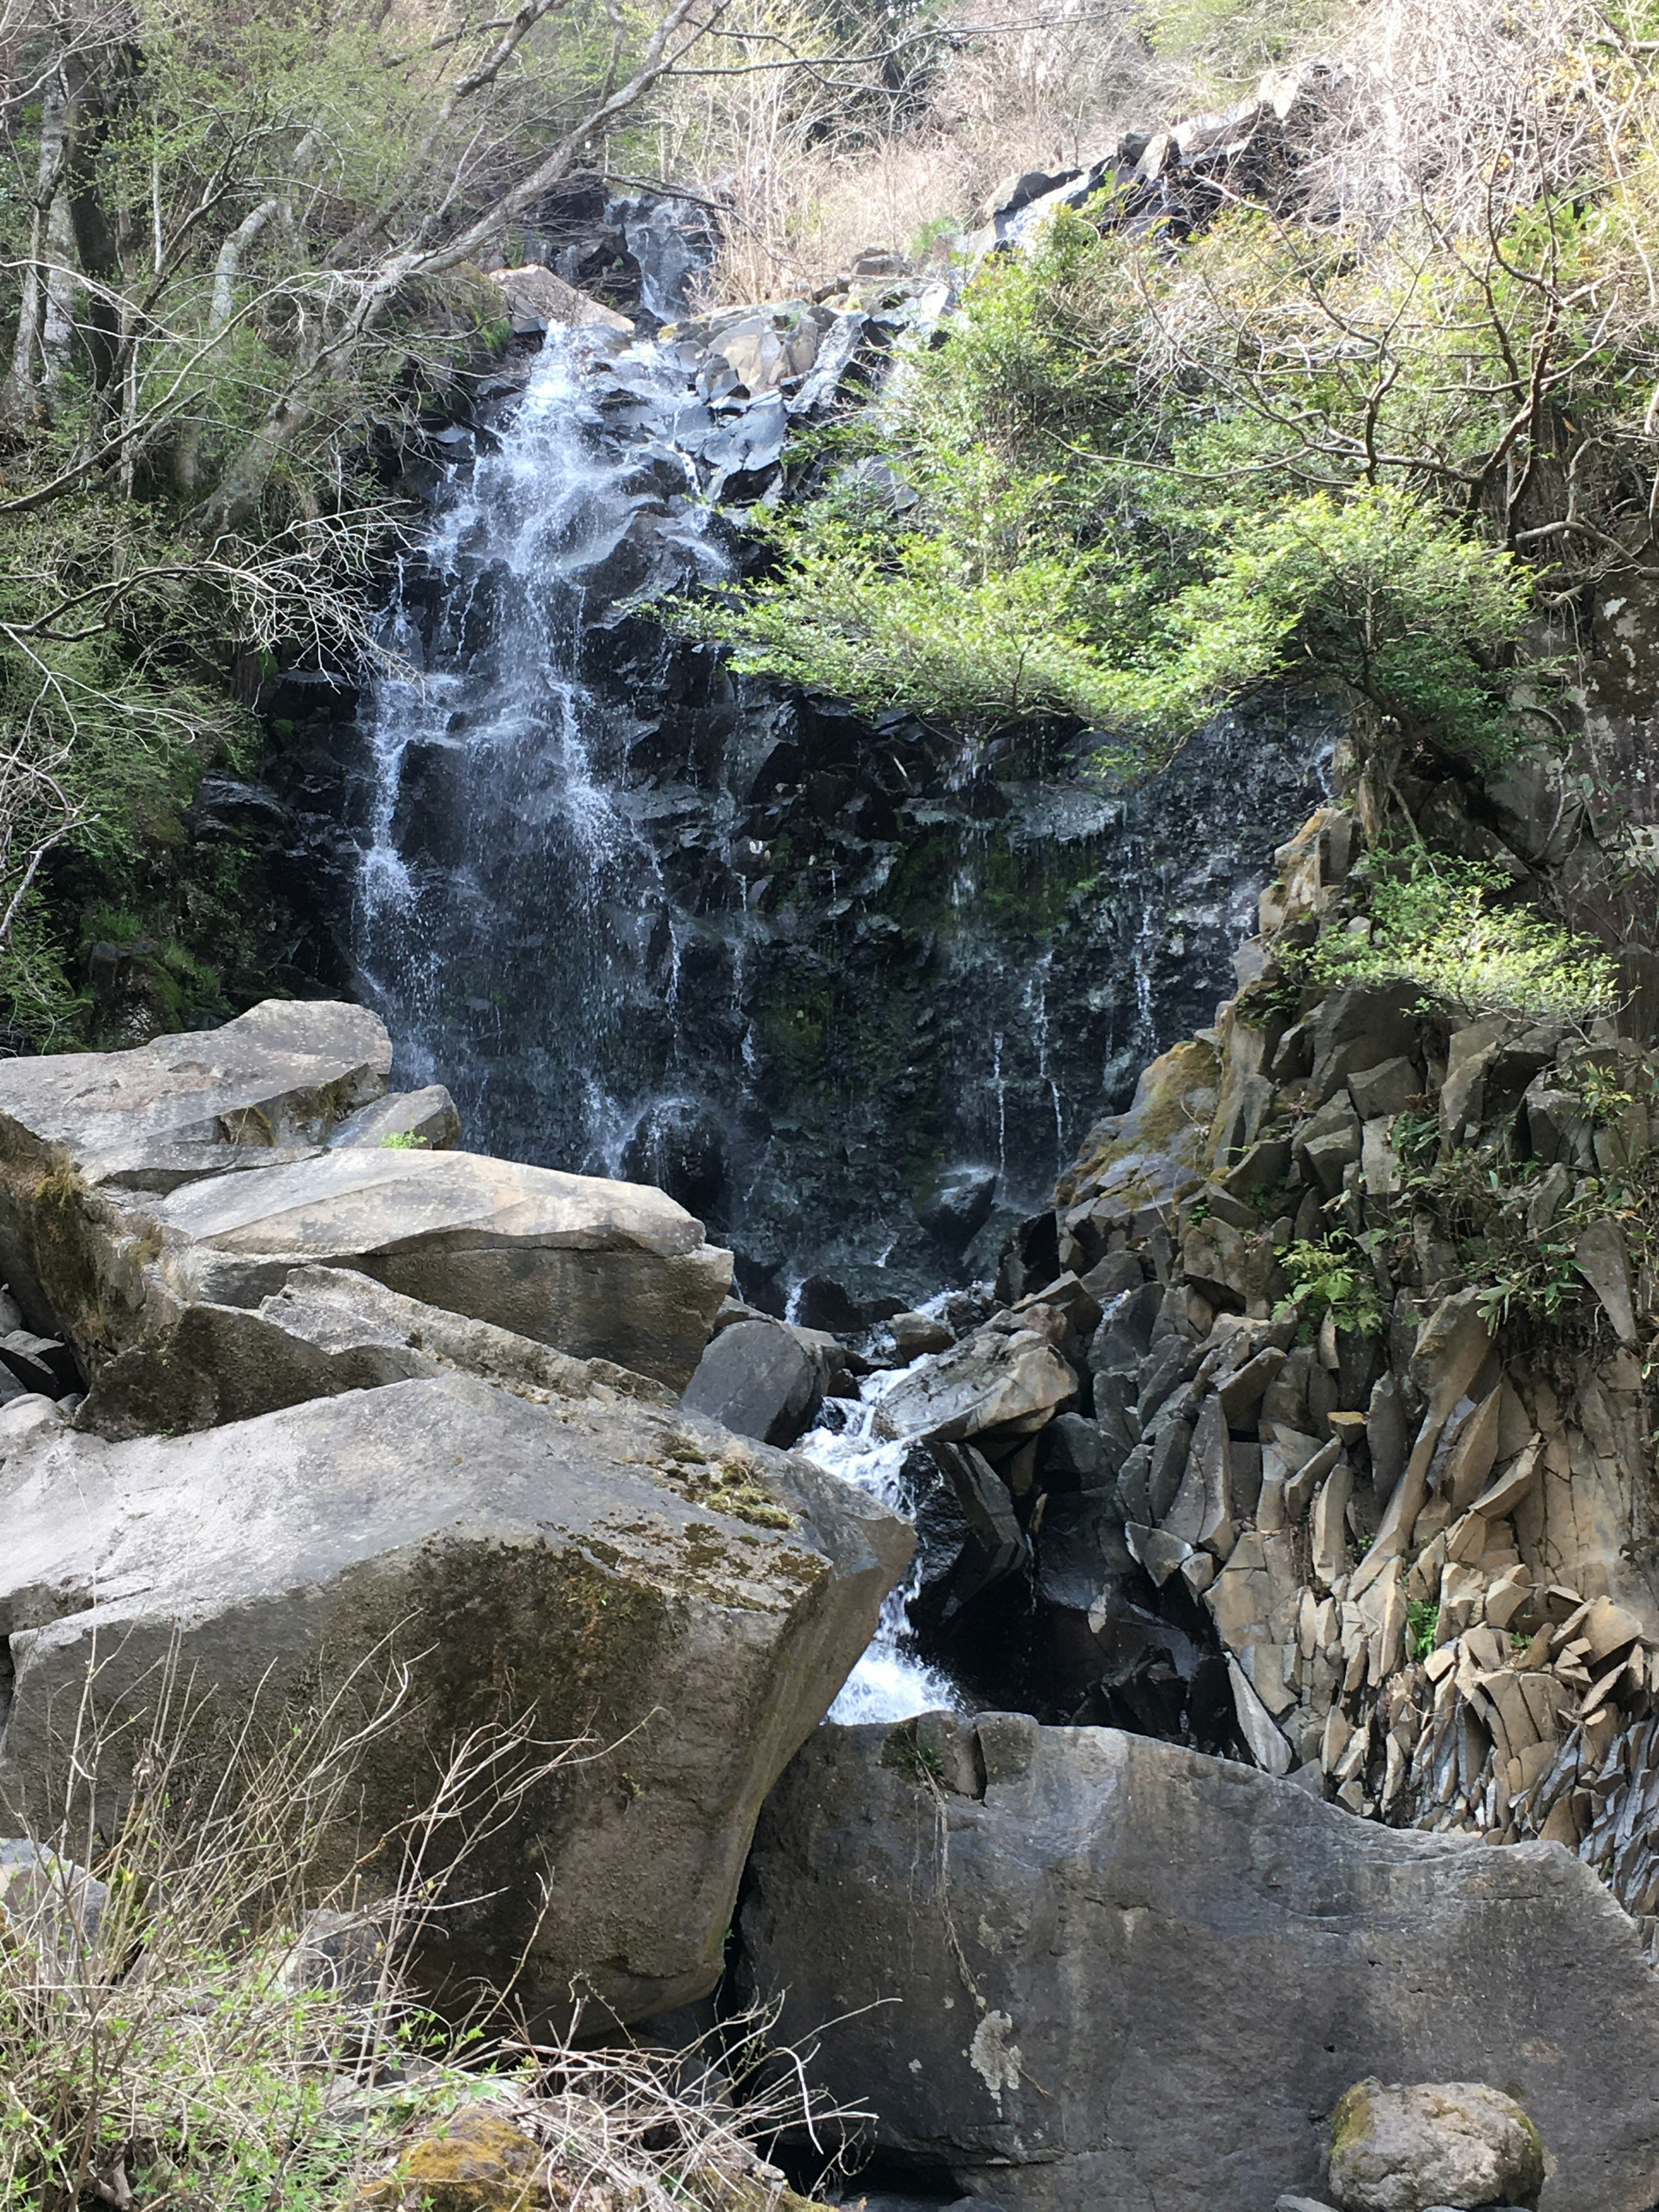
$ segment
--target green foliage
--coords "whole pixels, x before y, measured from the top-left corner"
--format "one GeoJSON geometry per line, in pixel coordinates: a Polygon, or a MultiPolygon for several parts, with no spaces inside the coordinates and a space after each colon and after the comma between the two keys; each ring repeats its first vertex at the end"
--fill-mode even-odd
{"type": "Polygon", "coordinates": [[[1370,897],[1371,931],[1369,941],[1352,933],[1328,933],[1310,956],[1310,968],[1326,982],[1347,978],[1405,981],[1420,986],[1430,1006],[1473,1018],[1489,1013],[1563,1017],[1580,1022],[1611,1010],[1617,1000],[1617,966],[1592,939],[1574,936],[1528,906],[1495,904],[1496,895],[1511,887],[1507,874],[1492,864],[1462,860],[1419,847],[1392,860],[1383,855],[1370,897]]]}
{"type": "Polygon", "coordinates": [[[1408,1109],[1394,1118],[1389,1138],[1402,1170],[1408,1177],[1416,1170],[1431,1166],[1440,1147],[1438,1115],[1431,1106],[1419,1109],[1408,1109]]]}
{"type": "Polygon", "coordinates": [[[1279,1262],[1292,1285],[1288,1297],[1279,1309],[1281,1315],[1297,1314],[1304,1334],[1310,1336],[1328,1312],[1339,1331],[1371,1336],[1381,1334],[1389,1316],[1366,1252],[1340,1231],[1322,1241],[1294,1241],[1279,1255],[1279,1262]]]}
{"type": "Polygon", "coordinates": [[[380,1148],[407,1150],[422,1150],[429,1148],[429,1140],[424,1137],[411,1132],[392,1132],[382,1136],[379,1141],[380,1148]]]}
{"type": "Polygon", "coordinates": [[[1419,1599],[1407,1601],[1407,1650],[1410,1659],[1419,1662],[1428,1657],[1435,1648],[1439,1622],[1439,1605],[1433,1600],[1419,1599]]]}
{"type": "Polygon", "coordinates": [[[1101,732],[1105,761],[1128,775],[1153,768],[1224,702],[1271,678],[1325,682],[1445,752],[1494,760],[1512,741],[1502,663],[1519,639],[1534,589],[1525,566],[1467,527],[1415,483],[1352,480],[1315,489],[1283,461],[1277,430],[1216,385],[1146,374],[1158,321],[1135,244],[1061,213],[1030,252],[985,265],[936,350],[908,358],[878,425],[862,426],[861,442],[880,437],[907,496],[896,499],[866,470],[847,470],[817,497],[760,524],[775,554],[767,574],[679,615],[689,628],[734,646],[738,666],[845,696],[869,713],[896,707],[988,729],[1041,714],[1071,717],[1101,732]]]}
{"type": "Polygon", "coordinates": [[[1577,1266],[1571,1238],[1557,1234],[1524,1241],[1517,1239],[1498,1253],[1489,1254],[1480,1285],[1480,1313],[1488,1328],[1494,1331],[1522,1312],[1551,1325],[1558,1322],[1565,1311],[1582,1305],[1584,1285],[1577,1266]]]}
{"type": "MultiPolygon", "coordinates": [[[[186,809],[204,767],[251,755],[245,699],[250,673],[356,658],[367,647],[366,586],[401,508],[387,490],[386,449],[439,390],[483,368],[507,338],[501,292],[466,258],[514,187],[629,74],[654,25],[649,6],[533,9],[509,27],[415,1],[318,11],[283,0],[248,11],[214,0],[140,0],[120,18],[68,19],[25,0],[10,24],[0,228],[0,1018],[12,1040],[57,1045],[85,1036],[94,1015],[75,978],[77,904],[139,910],[161,948],[149,961],[145,1024],[186,1020],[246,995],[247,928],[217,863],[182,854],[186,809]],[[51,173],[66,163],[57,215],[73,199],[72,237],[51,236],[21,179],[51,173]],[[67,109],[18,90],[63,82],[67,109]]],[[[625,115],[608,124],[604,157],[629,167],[625,115]]]]}
{"type": "Polygon", "coordinates": [[[1621,1081],[1616,1073],[1590,1060],[1561,1073],[1561,1086],[1583,1100],[1588,1119],[1593,1127],[1605,1127],[1615,1123],[1635,1101],[1636,1092],[1621,1081]]]}

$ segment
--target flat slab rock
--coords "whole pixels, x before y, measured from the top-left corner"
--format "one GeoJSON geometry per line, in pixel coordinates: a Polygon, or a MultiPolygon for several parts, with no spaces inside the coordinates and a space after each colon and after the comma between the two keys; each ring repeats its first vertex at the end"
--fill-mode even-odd
{"type": "Polygon", "coordinates": [[[193,1183],[146,1206],[147,1212],[191,1252],[165,1265],[185,1294],[230,1304],[251,1303],[276,1286],[283,1271],[262,1261],[356,1267],[399,1293],[554,1346],[576,1358],[603,1358],[681,1389],[694,1371],[731,1279],[731,1255],[705,1243],[702,1224],[659,1189],[509,1163],[483,1155],[347,1147],[258,1175],[234,1174],[193,1183]]]}
{"type": "Polygon", "coordinates": [[[879,1401],[877,1420],[882,1433],[895,1439],[920,1435],[944,1442],[963,1441],[992,1431],[1006,1433],[1036,1431],[1076,1394],[1078,1381],[1068,1364],[1043,1337],[1024,1329],[1011,1332],[988,1328],[981,1329],[939,1358],[901,1376],[879,1401]]]}
{"type": "Polygon", "coordinates": [[[1113,1730],[1043,1729],[1022,1715],[816,1730],[775,1790],[757,1832],[741,1928],[743,1998],[782,2002],[777,2039],[822,2043],[815,2071],[838,2100],[877,2108],[881,2145],[950,2168],[960,2186],[1021,2212],[1260,2212],[1284,2191],[1322,2199],[1322,2159],[1335,2103],[1357,2079],[1492,2081],[1516,2095],[1540,2129],[1549,2163],[1540,2212],[1649,2212],[1659,2193],[1659,1979],[1644,1962],[1638,1929],[1589,1870],[1557,1845],[1493,1846],[1376,1826],[1255,1771],[1113,1730]]]}
{"type": "MultiPolygon", "coordinates": [[[[365,1769],[362,1820],[344,1847],[395,1827],[431,1790],[434,1749],[480,1724],[533,1712],[541,1741],[592,1740],[596,1755],[559,1769],[526,1796],[463,1879],[469,1905],[441,1917],[426,1962],[429,1977],[507,1976],[527,1944],[524,2002],[566,2019],[575,1985],[621,2020],[636,2020],[704,1995],[715,1983],[752,1826],[767,1790],[829,1705],[873,1631],[883,1597],[908,1563],[911,1532],[852,1486],[812,1467],[677,1414],[620,1401],[532,1402],[460,1373],[351,1391],[191,1436],[110,1443],[46,1421],[14,1440],[0,1469],[0,1633],[9,1634],[17,1674],[0,1753],[0,1827],[36,1828],[65,1802],[66,1741],[95,1655],[99,1711],[140,1719],[153,1710],[175,1635],[179,1666],[232,1721],[256,1692],[272,1699],[400,1653],[415,1661],[415,1699],[365,1769]],[[557,1909],[538,1922],[541,1871],[557,1875],[557,1909]]],[[[141,1729],[106,1747],[99,1782],[106,1818],[124,1786],[121,1746],[141,1729]]]]}
{"type": "Polygon", "coordinates": [[[0,1062],[0,1152],[9,1158],[26,1148],[60,1147],[90,1179],[141,1176],[148,1161],[181,1170],[187,1152],[209,1151],[196,1171],[213,1173],[212,1148],[267,1148],[321,1144],[341,1118],[385,1093],[392,1053],[386,1026],[367,1009],[343,1002],[266,1000],[217,1030],[164,1036],[134,1049],[17,1058],[0,1062]]]}
{"type": "Polygon", "coordinates": [[[312,1399],[462,1370],[535,1401],[585,1399],[608,1405],[620,1396],[672,1407],[674,1395],[661,1384],[605,1360],[580,1361],[542,1343],[400,1295],[355,1270],[298,1267],[255,1308],[191,1303],[154,1341],[131,1346],[103,1363],[74,1414],[74,1427],[114,1442],[146,1435],[177,1435],[247,1419],[312,1399]]]}

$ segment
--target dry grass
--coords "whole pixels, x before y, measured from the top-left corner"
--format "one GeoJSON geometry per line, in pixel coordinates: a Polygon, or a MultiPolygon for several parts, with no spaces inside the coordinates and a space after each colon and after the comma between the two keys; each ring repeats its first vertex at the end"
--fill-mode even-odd
{"type": "Polygon", "coordinates": [[[1498,9],[1478,0],[1375,0],[1355,16],[1340,48],[1355,75],[1352,94],[1328,134],[1323,157],[1333,195],[1345,212],[1385,224],[1427,203],[1443,225],[1483,238],[1494,220],[1547,194],[1569,197],[1586,175],[1602,173],[1608,149],[1624,137],[1640,86],[1633,73],[1622,97],[1583,66],[1586,48],[1610,54],[1620,41],[1612,12],[1583,0],[1525,0],[1498,9]]]}
{"type": "Polygon", "coordinates": [[[713,2046],[685,2053],[583,2049],[502,2033],[512,1991],[487,1991],[472,2021],[439,2021],[419,2002],[410,1970],[420,1931],[456,1903],[467,1855],[509,1817],[526,1788],[589,1747],[538,1745],[523,1725],[478,1729],[435,1748],[433,1790],[396,1835],[356,1848],[356,1773],[381,1736],[407,1712],[416,1682],[406,1669],[357,1674],[301,1711],[289,1699],[258,1695],[228,1735],[170,1658],[126,1711],[148,1714],[125,1737],[96,1721],[96,1668],[74,1731],[73,1796],[55,1824],[0,1863],[0,2207],[6,2212],[70,2212],[99,2202],[130,2212],[335,2212],[404,2203],[402,2173],[411,2150],[480,2108],[527,2146],[526,2204],[651,2212],[767,2212],[787,2193],[754,2145],[787,2124],[812,2124],[801,2066],[766,2050],[764,2021],[735,2021],[713,2046]],[[390,1872],[371,1886],[362,1871],[370,1863],[390,1872]]]}
{"type": "MultiPolygon", "coordinates": [[[[957,25],[997,22],[994,35],[947,31],[882,67],[706,76],[677,88],[662,132],[664,174],[696,175],[729,210],[727,246],[710,280],[710,303],[799,295],[828,282],[866,247],[923,257],[934,237],[971,227],[1000,182],[1020,171],[1086,166],[1128,127],[1149,129],[1250,92],[1263,71],[1321,59],[1346,64],[1346,86],[1314,148],[1326,211],[1382,228],[1431,203],[1442,221],[1482,236],[1496,215],[1597,172],[1630,122],[1606,73],[1595,82],[1575,58],[1589,39],[1602,54],[1616,52],[1622,33],[1595,0],[1522,0],[1504,9],[1470,0],[1370,0],[1359,9],[1316,0],[1166,0],[1163,6],[1108,0],[1047,9],[957,10],[957,25]]],[[[765,52],[829,53],[838,40],[813,0],[741,0],[726,64],[765,52]]]]}
{"type": "MultiPolygon", "coordinates": [[[[878,64],[795,73],[768,71],[692,80],[677,89],[660,143],[665,174],[696,175],[727,210],[727,246],[710,280],[709,304],[803,294],[829,282],[866,247],[925,258],[934,238],[970,228],[1002,179],[1029,168],[1066,169],[1090,162],[1147,103],[1150,83],[1188,83],[1189,74],[1152,58],[1127,0],[1105,0],[1057,9],[1036,8],[1026,6],[959,14],[961,26],[991,21],[1012,27],[981,37],[937,26],[926,40],[878,64]]],[[[723,45],[730,61],[763,52],[830,52],[838,41],[811,0],[743,0],[723,45]]]]}

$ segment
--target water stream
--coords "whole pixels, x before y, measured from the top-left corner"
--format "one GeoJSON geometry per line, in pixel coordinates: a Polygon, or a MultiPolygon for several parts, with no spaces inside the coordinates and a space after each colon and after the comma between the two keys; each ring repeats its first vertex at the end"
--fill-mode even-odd
{"type": "MultiPolygon", "coordinates": [[[[1278,830],[1314,793],[1325,722],[1265,705],[1219,720],[1155,786],[1127,796],[1103,787],[1083,740],[975,747],[897,717],[865,726],[830,705],[735,681],[720,655],[672,636],[641,605],[730,574],[735,540],[706,496],[711,418],[685,359],[660,347],[578,332],[546,343],[521,393],[450,467],[385,617],[384,640],[401,667],[374,685],[361,723],[367,769],[353,944],[359,990],[397,1040],[396,1080],[450,1087],[470,1146],[532,1163],[659,1182],[735,1248],[742,1295],[815,1326],[852,1327],[809,1306],[887,1297],[883,1312],[990,1274],[1011,1222],[1041,1203],[1091,1121],[1126,1097],[1146,1058],[1210,1018],[1278,830]],[[976,1211],[951,1213],[939,1194],[963,1186],[984,1192],[976,1211]]],[[[835,1708],[836,1718],[896,1718],[954,1701],[951,1684],[917,1657],[907,1614],[919,1567],[835,1708]]],[[[801,1448],[888,1505],[913,1515],[903,1447],[880,1434],[880,1375],[839,1427],[816,1430],[801,1448]]]]}
{"type": "MultiPolygon", "coordinates": [[[[829,1717],[839,1723],[895,1722],[931,1710],[956,1708],[960,1699],[948,1676],[925,1664],[915,1652],[907,1609],[921,1587],[923,1561],[919,1549],[909,1575],[885,1599],[874,1637],[835,1702],[829,1717]]],[[[857,1404],[836,1403],[843,1407],[842,1425],[817,1427],[802,1438],[795,1449],[906,1519],[913,1519],[919,1504],[904,1471],[910,1440],[888,1440],[878,1431],[881,1400],[909,1370],[897,1368],[867,1377],[857,1404]]]]}
{"type": "MultiPolygon", "coordinates": [[[[621,749],[628,732],[586,676],[586,636],[594,614],[627,579],[629,526],[647,506],[687,580],[716,576],[725,565],[695,507],[671,516],[656,487],[641,483],[639,453],[607,444],[583,346],[574,339],[544,348],[507,434],[453,478],[384,623],[384,643],[407,669],[377,684],[367,720],[374,791],[361,871],[355,947],[362,995],[388,1018],[406,1080],[447,1083],[472,1131],[520,1121],[519,1156],[614,1175],[633,1119],[625,1094],[645,1079],[634,1067],[626,1011],[641,969],[640,919],[664,903],[657,852],[624,805],[621,749]]],[[[642,347],[630,352],[628,373],[643,416],[684,402],[684,378],[642,347]]]]}

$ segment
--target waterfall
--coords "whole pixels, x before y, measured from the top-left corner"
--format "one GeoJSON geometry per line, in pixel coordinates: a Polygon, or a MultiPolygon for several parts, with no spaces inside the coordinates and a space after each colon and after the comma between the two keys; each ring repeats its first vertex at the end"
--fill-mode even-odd
{"type": "MultiPolygon", "coordinates": [[[[1324,709],[1263,702],[1222,717],[1146,790],[1116,793],[1097,774],[1088,735],[1022,732],[984,744],[896,714],[869,725],[833,703],[736,678],[723,655],[665,629],[648,604],[720,579],[749,557],[719,498],[771,496],[782,480],[732,470],[764,412],[777,450],[780,395],[750,402],[697,337],[649,343],[591,330],[554,336],[475,425],[442,429],[428,450],[447,453],[423,537],[403,562],[382,635],[395,670],[370,684],[358,712],[359,843],[349,951],[358,994],[384,1016],[397,1043],[396,1080],[449,1085],[471,1146],[536,1164],[659,1182],[735,1249],[740,1294],[767,1310],[834,1327],[988,1277],[1012,1224],[1039,1206],[1092,1120],[1123,1103],[1148,1058],[1209,1019],[1280,829],[1318,794],[1314,759],[1331,734],[1324,709]],[[977,1211],[942,1202],[964,1185],[986,1192],[977,1211]]],[[[830,358],[849,356],[838,326],[822,341],[830,358]]]]}
{"type": "MultiPolygon", "coordinates": [[[[875,1634],[838,1696],[828,1717],[838,1723],[896,1722],[930,1710],[955,1709],[961,1699],[946,1675],[926,1665],[915,1650],[908,1607],[922,1584],[923,1560],[920,1547],[908,1574],[884,1602],[875,1634]]],[[[889,1510],[912,1520],[920,1503],[905,1475],[905,1462],[912,1440],[887,1441],[878,1433],[881,1397],[909,1370],[895,1368],[866,1379],[859,1402],[847,1407],[842,1427],[819,1427],[801,1438],[796,1449],[822,1468],[847,1480],[889,1510]]]]}
{"type": "MultiPolygon", "coordinates": [[[[408,1079],[447,1084],[470,1129],[524,1157],[615,1175],[631,1119],[623,1093],[632,1068],[627,1009],[641,986],[642,941],[665,901],[655,851],[623,805],[620,748],[628,733],[583,673],[589,626],[647,574],[634,537],[641,516],[651,518],[654,561],[669,547],[680,556],[674,581],[715,576],[723,565],[682,482],[650,480],[634,447],[609,443],[590,376],[593,342],[580,332],[548,340],[506,434],[445,489],[422,547],[405,565],[382,639],[398,671],[376,684],[366,721],[374,789],[359,884],[355,948],[362,996],[387,1018],[408,1079]]],[[[627,370],[643,415],[684,402],[684,381],[649,349],[631,349],[627,370]]]]}
{"type": "MultiPolygon", "coordinates": [[[[1312,798],[1329,727],[1322,712],[1259,706],[1221,717],[1147,790],[1115,793],[1095,775],[1087,738],[972,744],[896,717],[870,727],[831,705],[736,682],[720,655],[675,638],[641,610],[653,599],[729,575],[742,550],[716,506],[747,404],[708,391],[697,349],[582,331],[549,337],[522,391],[470,434],[456,432],[422,541],[404,558],[383,627],[388,662],[359,716],[366,774],[351,947],[360,991],[397,1040],[398,1080],[448,1085],[471,1144],[514,1158],[660,1183],[736,1248],[739,1292],[775,1313],[839,1329],[990,1273],[1012,1223],[1041,1203],[1085,1127],[1126,1095],[1147,1058],[1209,1018],[1280,827],[1312,798]]],[[[907,1609],[922,1585],[921,1557],[834,1710],[838,1719],[896,1719],[956,1701],[951,1683],[919,1656],[907,1609]]],[[[925,1504],[879,1422],[886,1374],[799,1449],[908,1517],[925,1504]]]]}

